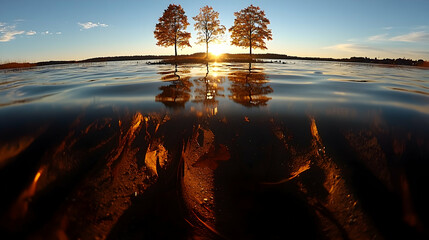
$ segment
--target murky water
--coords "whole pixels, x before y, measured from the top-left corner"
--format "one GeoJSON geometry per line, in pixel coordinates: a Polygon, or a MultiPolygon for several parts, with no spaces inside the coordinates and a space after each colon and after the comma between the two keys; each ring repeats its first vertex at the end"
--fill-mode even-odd
{"type": "Polygon", "coordinates": [[[7,237],[89,239],[145,238],[260,239],[295,237],[302,239],[390,239],[394,238],[409,239],[429,237],[429,213],[427,187],[427,170],[429,166],[429,70],[419,68],[309,61],[287,61],[283,63],[260,63],[248,64],[222,63],[178,65],[149,65],[144,62],[120,62],[64,65],[34,68],[29,70],[0,72],[0,219],[1,234],[7,237]]]}

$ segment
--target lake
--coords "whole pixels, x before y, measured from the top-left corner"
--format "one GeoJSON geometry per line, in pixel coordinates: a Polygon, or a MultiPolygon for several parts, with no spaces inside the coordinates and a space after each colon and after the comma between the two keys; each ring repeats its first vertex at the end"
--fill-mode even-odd
{"type": "Polygon", "coordinates": [[[263,239],[282,238],[319,239],[416,239],[429,237],[429,198],[427,193],[429,158],[429,71],[422,68],[367,64],[294,60],[267,63],[222,63],[170,65],[148,64],[144,61],[131,61],[58,65],[19,70],[0,71],[0,185],[2,192],[0,203],[0,232],[5,238],[120,239],[263,239]]]}

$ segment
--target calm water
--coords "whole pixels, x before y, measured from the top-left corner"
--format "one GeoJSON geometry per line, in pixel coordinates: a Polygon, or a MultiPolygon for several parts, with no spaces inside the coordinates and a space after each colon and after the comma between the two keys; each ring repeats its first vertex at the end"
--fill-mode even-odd
{"type": "Polygon", "coordinates": [[[249,239],[297,237],[301,238],[356,239],[412,239],[429,237],[429,198],[427,193],[429,158],[429,70],[419,68],[309,61],[247,64],[221,63],[178,65],[152,65],[136,61],[49,66],[20,71],[0,71],[0,184],[2,191],[0,203],[0,231],[7,237],[82,239],[104,238],[113,239],[159,238],[249,239]]]}

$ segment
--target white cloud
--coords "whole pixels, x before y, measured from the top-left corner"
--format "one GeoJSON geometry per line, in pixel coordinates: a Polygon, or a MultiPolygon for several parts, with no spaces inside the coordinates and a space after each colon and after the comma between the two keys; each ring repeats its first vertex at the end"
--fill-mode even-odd
{"type": "Polygon", "coordinates": [[[8,42],[14,39],[16,35],[20,35],[25,33],[25,31],[17,30],[15,30],[15,26],[14,25],[8,26],[6,23],[0,22],[0,42],[8,42]]]}
{"type": "Polygon", "coordinates": [[[361,44],[353,43],[342,43],[344,44],[339,44],[331,46],[326,47],[323,49],[328,49],[330,50],[342,52],[350,56],[362,56],[382,58],[402,58],[402,57],[414,59],[429,59],[429,50],[421,50],[409,48],[390,48],[387,44],[382,47],[374,47],[361,44]]]}
{"type": "Polygon", "coordinates": [[[53,35],[53,34],[57,35],[61,35],[63,33],[59,31],[54,33],[49,31],[45,31],[40,33],[43,35],[53,35]]]}
{"type": "Polygon", "coordinates": [[[371,36],[367,39],[370,41],[383,41],[387,40],[387,34],[380,34],[378,35],[371,36]]]}
{"type": "Polygon", "coordinates": [[[423,25],[421,25],[414,28],[416,30],[424,30],[429,28],[429,26],[423,25]]]}
{"type": "Polygon", "coordinates": [[[417,32],[413,32],[406,34],[394,36],[389,36],[389,34],[381,34],[368,37],[369,42],[370,41],[387,41],[406,42],[429,42],[429,32],[423,31],[415,31],[417,32]]]}
{"type": "Polygon", "coordinates": [[[0,37],[0,42],[7,42],[12,40],[16,38],[14,37],[17,35],[23,34],[25,31],[19,31],[11,30],[13,31],[2,32],[2,35],[0,37]]]}
{"type": "Polygon", "coordinates": [[[79,25],[84,29],[90,29],[96,27],[108,27],[108,25],[103,23],[94,23],[89,21],[89,22],[84,23],[80,23],[79,21],[78,25],[79,25]]]}
{"type": "MultiPolygon", "coordinates": [[[[16,30],[16,25],[10,25],[6,23],[2,22],[0,22],[0,42],[8,42],[16,38],[17,35],[21,35],[24,34],[27,36],[32,36],[37,34],[37,32],[33,30],[26,31],[20,30],[16,30]]],[[[49,31],[44,31],[39,33],[39,34],[44,35],[52,35],[55,34],[49,31]]],[[[63,34],[60,32],[59,32],[54,33],[58,35],[63,34]]]]}
{"type": "Polygon", "coordinates": [[[347,39],[348,42],[355,42],[360,41],[356,38],[350,38],[352,39],[347,39]]]}
{"type": "Polygon", "coordinates": [[[359,44],[351,43],[346,43],[344,44],[339,44],[332,46],[325,47],[324,49],[328,49],[344,51],[349,52],[359,52],[366,51],[371,50],[369,51],[377,50],[377,49],[367,46],[359,44]]]}
{"type": "Polygon", "coordinates": [[[38,32],[36,32],[32,30],[27,32],[26,31],[26,35],[30,36],[33,35],[34,35],[38,32]]]}
{"type": "Polygon", "coordinates": [[[394,28],[392,26],[388,26],[383,28],[385,30],[390,30],[394,28]]]}
{"type": "Polygon", "coordinates": [[[429,40],[429,33],[424,31],[421,31],[417,32],[412,32],[404,35],[400,35],[393,37],[388,40],[392,41],[409,42],[428,42],[429,40]]]}

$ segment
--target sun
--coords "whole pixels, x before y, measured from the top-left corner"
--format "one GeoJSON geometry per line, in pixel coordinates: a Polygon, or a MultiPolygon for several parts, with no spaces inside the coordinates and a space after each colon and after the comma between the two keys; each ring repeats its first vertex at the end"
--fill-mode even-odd
{"type": "Polygon", "coordinates": [[[216,56],[219,56],[223,54],[224,52],[225,54],[226,46],[223,44],[215,44],[211,46],[210,45],[209,52],[212,54],[216,56]]]}

